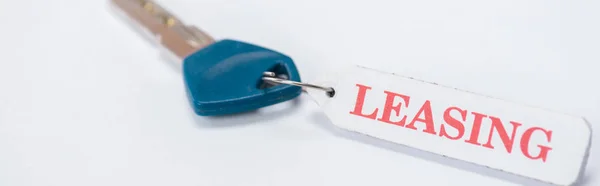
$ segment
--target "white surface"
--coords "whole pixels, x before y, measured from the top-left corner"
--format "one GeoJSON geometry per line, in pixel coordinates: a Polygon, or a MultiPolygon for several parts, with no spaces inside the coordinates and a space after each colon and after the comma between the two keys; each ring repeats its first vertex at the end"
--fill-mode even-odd
{"type": "MultiPolygon", "coordinates": [[[[211,119],[195,117],[188,106],[180,73],[160,59],[156,50],[109,12],[106,1],[61,0],[51,1],[36,0],[20,1],[1,0],[0,5],[0,86],[0,185],[14,186],[29,185],[144,185],[148,186],[171,185],[424,185],[536,185],[526,180],[501,175],[486,169],[454,161],[443,161],[422,153],[390,147],[339,132],[331,124],[313,101],[304,96],[294,101],[261,110],[256,113],[229,118],[211,119]]],[[[320,1],[171,0],[163,0],[166,6],[175,11],[187,22],[197,25],[219,38],[227,37],[256,43],[285,52],[295,59],[305,80],[310,80],[340,64],[354,63],[518,102],[586,116],[595,129],[600,121],[600,90],[597,82],[600,42],[599,3],[595,1],[521,1],[430,0],[420,1],[320,1]]],[[[591,157],[582,185],[599,185],[598,140],[594,139],[591,157]]]]}
{"type": "Polygon", "coordinates": [[[354,65],[339,71],[340,77],[325,79],[327,86],[335,87],[336,95],[330,99],[319,90],[309,90],[311,97],[325,97],[325,99],[316,99],[333,125],[348,131],[431,153],[467,162],[546,183],[561,185],[571,185],[577,182],[583,172],[582,168],[587,161],[591,139],[591,130],[584,118],[533,107],[469,92],[412,78],[354,65]]]}

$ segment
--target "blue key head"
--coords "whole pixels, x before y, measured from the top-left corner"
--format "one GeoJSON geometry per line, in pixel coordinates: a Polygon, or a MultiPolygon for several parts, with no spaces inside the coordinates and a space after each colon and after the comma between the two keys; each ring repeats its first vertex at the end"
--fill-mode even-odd
{"type": "Polygon", "coordinates": [[[184,59],[183,64],[183,73],[189,100],[196,114],[203,116],[211,116],[235,114],[254,110],[293,99],[300,95],[303,91],[300,87],[289,85],[269,85],[262,81],[263,73],[268,71],[285,76],[290,80],[301,82],[298,71],[292,59],[284,54],[262,47],[234,40],[221,40],[202,49],[184,59]]]}

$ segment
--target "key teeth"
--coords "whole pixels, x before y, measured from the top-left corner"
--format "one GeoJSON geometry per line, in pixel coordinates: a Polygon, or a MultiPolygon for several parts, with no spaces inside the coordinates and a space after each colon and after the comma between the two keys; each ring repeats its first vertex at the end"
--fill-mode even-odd
{"type": "Polygon", "coordinates": [[[156,3],[150,0],[111,0],[112,4],[118,8],[138,26],[150,32],[161,45],[169,50],[180,58],[184,58],[188,55],[213,43],[214,43],[214,39],[207,34],[196,27],[184,25],[178,18],[156,3]]]}

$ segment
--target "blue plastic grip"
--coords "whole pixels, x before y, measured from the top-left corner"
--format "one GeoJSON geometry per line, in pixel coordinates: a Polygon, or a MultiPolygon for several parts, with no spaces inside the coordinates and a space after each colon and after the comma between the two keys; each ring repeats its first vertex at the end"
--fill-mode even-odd
{"type": "Polygon", "coordinates": [[[221,40],[200,50],[184,59],[183,64],[183,71],[184,79],[187,89],[187,94],[195,113],[201,116],[211,116],[235,114],[254,110],[293,99],[300,95],[302,91],[300,87],[288,85],[264,86],[262,79],[264,72],[269,71],[286,75],[289,80],[301,82],[301,78],[293,61],[290,57],[275,51],[251,44],[233,40],[221,40]]]}

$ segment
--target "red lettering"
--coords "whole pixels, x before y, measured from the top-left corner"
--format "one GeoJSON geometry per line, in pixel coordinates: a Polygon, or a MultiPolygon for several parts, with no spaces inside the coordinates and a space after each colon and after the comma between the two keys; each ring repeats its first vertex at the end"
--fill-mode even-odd
{"type": "Polygon", "coordinates": [[[494,134],[494,129],[496,129],[496,131],[500,137],[506,149],[509,154],[512,152],[514,140],[514,137],[516,133],[518,127],[522,125],[522,124],[515,122],[509,122],[512,124],[513,128],[511,136],[509,137],[506,130],[505,129],[503,124],[499,118],[491,116],[489,116],[492,122],[490,132],[488,138],[488,142],[482,146],[492,149],[494,149],[494,148],[491,143],[493,132],[494,134]]]}
{"type": "MultiPolygon", "coordinates": [[[[537,130],[546,135],[547,144],[551,142],[552,135],[552,131],[537,127],[528,128],[520,135],[519,129],[523,124],[513,121],[508,122],[512,125],[512,131],[509,132],[500,118],[486,115],[476,112],[470,112],[473,117],[472,125],[466,124],[469,114],[468,110],[453,106],[445,109],[443,115],[443,121],[439,129],[439,135],[436,131],[431,101],[426,100],[415,115],[406,115],[406,111],[402,112],[402,109],[408,109],[411,97],[407,95],[396,93],[389,91],[383,91],[386,96],[380,117],[378,119],[380,108],[373,108],[371,113],[363,111],[367,92],[373,88],[365,85],[357,84],[358,91],[354,108],[350,114],[399,126],[417,131],[416,123],[422,123],[422,132],[435,135],[452,140],[464,140],[464,142],[478,146],[482,146],[491,149],[495,149],[492,139],[495,134],[499,137],[507,152],[511,154],[514,148],[515,138],[520,136],[520,150],[525,157],[532,160],[539,160],[546,162],[549,154],[552,149],[550,145],[546,146],[541,144],[537,145],[539,151],[530,152],[532,146],[529,144],[532,136],[537,130]],[[482,145],[479,140],[482,125],[484,120],[488,122],[487,117],[491,123],[490,130],[487,137],[487,142],[482,145]],[[466,130],[470,130],[470,134],[465,136],[466,130]],[[407,124],[409,117],[413,119],[407,124]],[[449,131],[456,131],[455,133],[449,131]]],[[[500,144],[497,141],[495,145],[500,144]]]]}
{"type": "Polygon", "coordinates": [[[552,131],[537,127],[533,127],[528,129],[524,132],[520,142],[520,145],[522,153],[528,158],[534,160],[540,159],[544,162],[546,162],[547,156],[549,152],[553,148],[546,146],[540,145],[536,145],[540,148],[540,151],[538,155],[534,156],[530,154],[529,149],[529,143],[533,132],[538,131],[538,130],[544,133],[546,137],[546,139],[548,143],[551,141],[552,131]]]}
{"type": "Polygon", "coordinates": [[[450,107],[445,110],[444,115],[444,121],[449,125],[454,128],[458,131],[457,135],[453,137],[449,135],[446,131],[444,124],[441,125],[439,136],[442,136],[452,140],[457,140],[463,137],[464,133],[465,130],[464,125],[465,124],[461,123],[466,121],[467,111],[461,109],[457,107],[450,107]],[[451,116],[450,112],[454,110],[459,112],[461,117],[462,122],[451,116]]]}
{"type": "Polygon", "coordinates": [[[420,122],[425,123],[426,127],[423,131],[423,132],[432,134],[436,135],[436,131],[435,131],[433,118],[431,109],[431,105],[429,100],[427,100],[422,106],[411,122],[405,127],[407,128],[417,130],[415,126],[415,122],[420,122]],[[420,118],[420,117],[423,113],[424,114],[424,118],[420,118]]]}
{"type": "Polygon", "coordinates": [[[473,126],[471,131],[470,138],[467,140],[465,142],[480,146],[481,145],[478,141],[479,134],[483,118],[487,117],[488,116],[479,113],[473,112],[472,113],[475,117],[474,119],[473,126]]]}
{"type": "Polygon", "coordinates": [[[367,90],[369,90],[372,88],[371,87],[363,85],[357,84],[356,85],[359,89],[356,101],[354,110],[349,113],[351,114],[364,117],[371,119],[375,119],[377,116],[378,109],[377,108],[370,114],[369,115],[363,114],[362,110],[363,108],[365,98],[367,90]]]}
{"type": "Polygon", "coordinates": [[[406,122],[407,116],[405,115],[401,117],[403,118],[399,121],[391,121],[390,119],[392,110],[393,111],[395,111],[395,115],[398,116],[400,115],[401,105],[402,107],[402,102],[401,102],[394,106],[394,102],[396,97],[400,97],[405,104],[405,107],[408,107],[410,99],[410,97],[408,96],[395,93],[387,91],[383,91],[387,94],[386,101],[384,107],[382,116],[377,120],[384,122],[400,126],[404,126],[406,122]]]}

